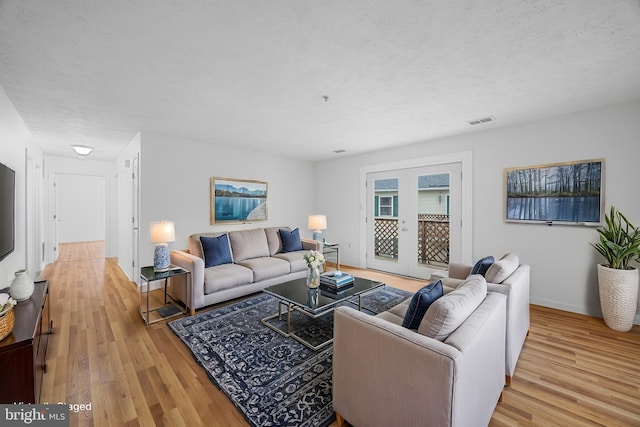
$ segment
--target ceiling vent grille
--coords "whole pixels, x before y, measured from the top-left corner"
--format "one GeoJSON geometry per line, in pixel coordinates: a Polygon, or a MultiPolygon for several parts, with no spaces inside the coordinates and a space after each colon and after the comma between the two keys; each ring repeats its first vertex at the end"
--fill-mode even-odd
{"type": "Polygon", "coordinates": [[[338,149],[333,151],[334,153],[339,154],[346,152],[346,150],[342,149],[338,149]]]}
{"type": "Polygon", "coordinates": [[[490,122],[495,121],[495,118],[492,116],[488,116],[490,117],[487,117],[470,121],[466,122],[470,125],[477,125],[486,123],[490,122]]]}

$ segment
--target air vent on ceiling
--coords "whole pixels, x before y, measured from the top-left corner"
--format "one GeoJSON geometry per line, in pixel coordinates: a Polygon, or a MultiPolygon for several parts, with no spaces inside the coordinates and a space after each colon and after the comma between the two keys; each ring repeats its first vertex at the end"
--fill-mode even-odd
{"type": "Polygon", "coordinates": [[[332,151],[337,154],[343,153],[347,151],[343,149],[339,149],[332,151]]]}
{"type": "Polygon", "coordinates": [[[487,117],[470,121],[466,122],[470,125],[477,125],[494,121],[496,119],[492,116],[488,116],[490,117],[487,117]]]}

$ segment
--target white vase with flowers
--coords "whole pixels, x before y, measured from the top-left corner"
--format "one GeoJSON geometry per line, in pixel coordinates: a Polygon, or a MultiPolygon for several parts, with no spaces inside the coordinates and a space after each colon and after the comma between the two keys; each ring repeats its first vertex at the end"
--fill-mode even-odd
{"type": "Polygon", "coordinates": [[[320,268],[325,263],[325,259],[322,253],[318,251],[312,250],[304,256],[306,262],[309,269],[307,274],[306,283],[308,288],[317,288],[320,283],[320,268]]]}

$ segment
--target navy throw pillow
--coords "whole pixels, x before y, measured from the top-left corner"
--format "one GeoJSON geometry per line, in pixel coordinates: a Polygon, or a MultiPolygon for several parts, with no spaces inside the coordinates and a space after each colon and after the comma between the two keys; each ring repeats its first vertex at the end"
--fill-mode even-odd
{"type": "Polygon", "coordinates": [[[479,274],[483,276],[485,276],[486,273],[490,266],[495,263],[495,260],[493,256],[488,256],[479,260],[473,267],[470,274],[479,274]]]}
{"type": "Polygon", "coordinates": [[[420,324],[430,305],[437,299],[443,296],[443,285],[441,279],[422,288],[416,292],[412,298],[402,323],[402,326],[409,329],[418,329],[420,324]]]}
{"type": "Polygon", "coordinates": [[[284,229],[279,229],[279,231],[282,243],[282,252],[291,252],[296,251],[303,250],[303,248],[298,228],[291,231],[284,229]]]}
{"type": "Polygon", "coordinates": [[[205,263],[205,267],[211,267],[224,264],[229,264],[233,262],[229,243],[228,234],[224,234],[216,237],[211,237],[201,236],[200,239],[203,249],[205,263]]]}

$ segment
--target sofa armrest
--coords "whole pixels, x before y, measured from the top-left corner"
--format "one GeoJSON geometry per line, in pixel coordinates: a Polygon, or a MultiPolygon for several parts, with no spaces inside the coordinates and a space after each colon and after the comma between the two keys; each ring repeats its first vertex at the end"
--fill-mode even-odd
{"type": "Polygon", "coordinates": [[[453,347],[377,317],[368,315],[348,307],[340,307],[335,310],[334,322],[333,365],[333,408],[351,424],[359,426],[416,425],[433,425],[444,426],[451,425],[452,394],[455,376],[455,360],[461,357],[461,352],[453,347]]]}
{"type": "Polygon", "coordinates": [[[456,263],[449,263],[448,268],[449,274],[449,278],[462,279],[466,279],[471,272],[472,266],[456,263]]]}
{"type": "Polygon", "coordinates": [[[315,240],[302,238],[301,239],[303,250],[314,250],[319,252],[322,251],[321,243],[315,240]]]}
{"type": "Polygon", "coordinates": [[[463,356],[462,360],[456,363],[456,374],[453,415],[453,425],[458,426],[488,425],[490,421],[505,384],[505,348],[506,298],[501,294],[488,292],[484,301],[444,342],[461,350],[463,356]]]}
{"type": "Polygon", "coordinates": [[[506,342],[506,358],[505,362],[507,375],[512,376],[530,326],[530,266],[522,264],[506,279],[501,284],[487,283],[487,287],[488,291],[501,293],[507,297],[507,303],[506,342]]]}
{"type": "Polygon", "coordinates": [[[175,250],[171,252],[171,263],[189,271],[189,280],[185,286],[189,288],[184,296],[186,300],[185,302],[193,315],[196,308],[200,308],[204,306],[204,260],[185,251],[179,250],[175,250]]]}
{"type": "Polygon", "coordinates": [[[444,270],[438,270],[440,271],[435,271],[431,273],[430,277],[428,279],[430,282],[444,279],[448,277],[448,271],[444,270]]]}
{"type": "Polygon", "coordinates": [[[462,426],[488,424],[503,389],[504,379],[506,297],[500,294],[488,293],[484,301],[444,343],[382,319],[359,312],[349,307],[336,308],[334,319],[333,388],[333,409],[353,425],[362,426],[412,425],[462,426]]]}

